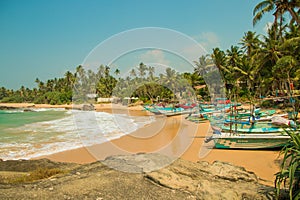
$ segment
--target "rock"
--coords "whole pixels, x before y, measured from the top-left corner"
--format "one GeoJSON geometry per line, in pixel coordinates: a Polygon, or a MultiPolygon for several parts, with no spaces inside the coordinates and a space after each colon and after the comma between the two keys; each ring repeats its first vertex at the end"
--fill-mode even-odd
{"type": "Polygon", "coordinates": [[[27,108],[22,110],[25,112],[34,112],[36,111],[28,108],[27,108]]]}
{"type": "Polygon", "coordinates": [[[66,163],[62,163],[50,161],[49,159],[41,159],[37,160],[9,160],[0,162],[0,171],[9,171],[22,172],[26,172],[33,171],[39,168],[50,168],[48,169],[55,168],[70,168],[74,167],[79,165],[78,164],[66,163]]]}
{"type": "Polygon", "coordinates": [[[132,155],[126,156],[114,156],[106,158],[102,163],[106,165],[111,168],[125,172],[136,173],[149,172],[160,169],[172,163],[173,162],[175,158],[171,158],[163,155],[157,154],[148,154],[140,153],[133,156],[132,155]]]}
{"type": "Polygon", "coordinates": [[[233,181],[243,180],[247,182],[257,182],[258,180],[257,176],[252,172],[246,171],[245,168],[237,166],[235,166],[229,163],[217,161],[216,161],[211,165],[210,165],[205,162],[198,162],[199,166],[200,167],[213,175],[226,180],[233,181]]]}
{"type": "Polygon", "coordinates": [[[241,199],[245,198],[254,199],[268,199],[266,195],[256,192],[265,189],[267,194],[273,189],[259,184],[256,175],[252,172],[247,172],[244,168],[232,165],[232,164],[221,162],[215,162],[211,165],[206,162],[193,163],[182,160],[177,160],[172,165],[154,172],[147,173],[147,178],[156,183],[169,188],[187,191],[201,199],[241,199]]]}
{"type": "Polygon", "coordinates": [[[95,109],[94,105],[93,104],[87,105],[89,104],[85,104],[82,106],[82,110],[85,111],[94,111],[95,109]]]}
{"type": "Polygon", "coordinates": [[[16,108],[14,107],[4,106],[0,106],[0,110],[16,110],[16,108]]]}
{"type": "Polygon", "coordinates": [[[195,163],[179,159],[177,160],[163,155],[155,154],[145,154],[141,153],[136,155],[116,156],[112,156],[102,161],[81,165],[73,165],[65,163],[57,163],[46,160],[14,161],[4,161],[0,163],[0,169],[4,167],[20,171],[29,171],[27,167],[34,170],[37,164],[46,165],[66,170],[66,173],[54,177],[56,181],[51,181],[52,178],[39,180],[32,183],[4,184],[0,184],[0,199],[34,199],[33,194],[38,194],[38,199],[142,199],[164,199],[168,200],[185,199],[256,199],[261,200],[274,198],[274,188],[259,184],[255,174],[237,166],[223,162],[215,162],[211,164],[207,162],[199,162],[195,163]]]}

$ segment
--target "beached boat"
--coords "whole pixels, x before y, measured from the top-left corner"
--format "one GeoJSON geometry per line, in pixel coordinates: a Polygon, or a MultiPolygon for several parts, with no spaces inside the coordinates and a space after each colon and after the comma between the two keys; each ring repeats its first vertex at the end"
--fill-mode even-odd
{"type": "Polygon", "coordinates": [[[291,137],[287,135],[283,135],[279,133],[275,134],[237,134],[225,133],[223,132],[219,134],[213,134],[209,140],[213,140],[215,145],[215,148],[224,149],[266,149],[279,148],[285,146],[288,142],[290,138],[291,137]]]}
{"type": "Polygon", "coordinates": [[[198,114],[191,114],[185,118],[188,120],[196,123],[199,123],[207,121],[209,119],[205,118],[202,114],[196,113],[198,114]]]}
{"type": "Polygon", "coordinates": [[[282,117],[277,115],[274,115],[269,122],[265,121],[241,121],[243,120],[238,121],[232,120],[228,120],[226,119],[224,125],[220,126],[223,131],[226,131],[238,133],[271,133],[284,132],[284,130],[296,130],[297,126],[295,122],[282,117]]]}
{"type": "Polygon", "coordinates": [[[180,105],[172,106],[158,106],[154,105],[148,106],[144,106],[145,110],[147,110],[155,114],[164,115],[168,117],[173,116],[179,115],[190,114],[195,113],[197,110],[197,106],[196,104],[188,105],[178,104],[180,105]]]}
{"type": "Polygon", "coordinates": [[[224,124],[221,128],[222,130],[227,132],[231,130],[236,133],[274,133],[283,132],[284,130],[284,128],[277,126],[276,126],[271,123],[264,123],[266,122],[259,123],[261,122],[251,123],[245,122],[243,123],[235,123],[230,125],[230,123],[224,123],[224,124]]]}

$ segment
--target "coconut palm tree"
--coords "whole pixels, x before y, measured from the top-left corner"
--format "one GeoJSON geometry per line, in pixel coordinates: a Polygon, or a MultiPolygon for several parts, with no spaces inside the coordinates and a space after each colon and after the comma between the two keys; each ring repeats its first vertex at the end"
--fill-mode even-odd
{"type": "Polygon", "coordinates": [[[264,36],[264,40],[261,45],[261,48],[260,48],[256,50],[254,55],[253,56],[254,61],[253,61],[257,66],[256,70],[257,72],[262,70],[263,68],[267,69],[267,73],[268,73],[272,70],[269,68],[271,68],[275,65],[277,61],[282,55],[282,54],[279,50],[279,41],[273,39],[272,36],[271,37],[269,33],[269,37],[264,36]]]}
{"type": "Polygon", "coordinates": [[[116,76],[120,75],[120,70],[117,68],[114,73],[116,76]]]}
{"type": "Polygon", "coordinates": [[[160,80],[160,84],[166,87],[170,90],[171,90],[175,95],[178,90],[179,87],[178,82],[178,73],[173,69],[169,67],[167,67],[164,75],[161,75],[160,80]]]}
{"type": "MultiPolygon", "coordinates": [[[[254,18],[253,19],[253,23],[254,27],[256,25],[258,21],[260,21],[264,14],[269,12],[273,12],[274,19],[272,28],[274,32],[274,38],[276,38],[277,34],[276,34],[278,27],[278,21],[281,25],[284,20],[283,21],[283,17],[285,13],[289,13],[292,18],[291,22],[295,21],[297,26],[298,25],[300,24],[300,19],[299,15],[300,1],[298,0],[263,0],[262,2],[258,3],[255,7],[253,11],[254,18]],[[294,10],[297,9],[297,11],[294,10]]],[[[279,32],[283,31],[281,30],[283,29],[279,28],[279,32]]]]}
{"type": "Polygon", "coordinates": [[[146,65],[145,64],[141,62],[139,65],[138,69],[139,73],[139,75],[141,78],[145,78],[144,77],[146,74],[147,69],[148,69],[146,65]]]}
{"type": "Polygon", "coordinates": [[[137,74],[136,73],[135,69],[132,69],[130,72],[130,76],[135,77],[136,77],[137,74]]]}
{"type": "Polygon", "coordinates": [[[194,69],[194,72],[199,75],[203,77],[205,75],[207,68],[208,65],[211,64],[209,60],[208,59],[208,55],[202,55],[199,59],[198,61],[194,61],[194,62],[196,66],[194,69]]]}
{"type": "Polygon", "coordinates": [[[249,31],[247,32],[246,32],[241,40],[240,44],[242,45],[242,49],[246,52],[248,59],[250,59],[252,54],[254,50],[258,48],[260,44],[260,41],[258,37],[255,32],[249,31]]]}
{"type": "Polygon", "coordinates": [[[150,80],[153,80],[154,79],[155,69],[154,67],[150,66],[148,68],[148,72],[150,80]]]}
{"type": "Polygon", "coordinates": [[[229,72],[229,70],[225,67],[226,63],[226,57],[225,52],[221,50],[218,48],[214,48],[213,51],[212,55],[211,53],[211,57],[213,61],[213,62],[219,70],[220,73],[222,77],[226,84],[225,74],[229,72]]]}

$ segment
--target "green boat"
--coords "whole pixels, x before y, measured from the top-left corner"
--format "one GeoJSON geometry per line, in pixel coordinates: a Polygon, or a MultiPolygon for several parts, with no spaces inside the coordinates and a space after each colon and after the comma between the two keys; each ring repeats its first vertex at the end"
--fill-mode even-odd
{"type": "Polygon", "coordinates": [[[277,133],[284,132],[284,128],[276,126],[271,123],[261,122],[257,122],[253,123],[239,123],[241,124],[232,123],[230,127],[230,123],[225,123],[221,128],[222,130],[227,132],[231,130],[232,131],[236,133],[277,133]]]}
{"type": "Polygon", "coordinates": [[[190,116],[186,117],[187,120],[197,123],[199,123],[207,121],[207,119],[203,117],[197,116],[190,116]]]}
{"type": "Polygon", "coordinates": [[[215,147],[215,148],[222,149],[267,149],[280,148],[286,145],[290,139],[290,136],[286,135],[276,134],[238,134],[222,133],[220,134],[215,134],[210,138],[214,141],[215,147]]]}

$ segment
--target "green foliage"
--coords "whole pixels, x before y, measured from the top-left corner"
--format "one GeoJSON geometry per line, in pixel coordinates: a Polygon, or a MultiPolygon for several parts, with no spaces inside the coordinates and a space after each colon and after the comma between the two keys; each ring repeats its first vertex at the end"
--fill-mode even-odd
{"type": "Polygon", "coordinates": [[[24,102],[24,98],[21,96],[17,94],[14,94],[14,95],[6,97],[4,97],[1,101],[1,102],[6,103],[20,103],[24,102]]]}
{"type": "Polygon", "coordinates": [[[284,155],[283,160],[281,166],[281,170],[276,175],[275,185],[277,197],[277,199],[279,199],[283,198],[283,191],[281,190],[288,190],[288,195],[290,200],[296,200],[300,199],[300,137],[299,132],[295,131],[286,131],[286,132],[291,138],[291,140],[289,144],[284,147],[280,152],[284,155]]]}
{"type": "Polygon", "coordinates": [[[274,108],[275,106],[274,102],[271,98],[271,100],[268,100],[262,101],[263,102],[259,105],[263,108],[274,108]]]}

